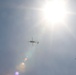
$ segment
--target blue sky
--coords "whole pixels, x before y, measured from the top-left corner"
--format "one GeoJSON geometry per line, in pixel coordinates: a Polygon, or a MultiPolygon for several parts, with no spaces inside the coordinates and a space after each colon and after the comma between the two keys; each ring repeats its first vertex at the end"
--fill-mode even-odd
{"type": "MultiPolygon", "coordinates": [[[[40,21],[40,15],[39,17],[40,12],[38,10],[34,10],[37,8],[40,7],[44,0],[6,0],[0,0],[0,75],[9,75],[7,74],[13,75],[16,70],[16,66],[21,62],[22,62],[25,57],[28,56],[28,61],[24,64],[26,64],[26,69],[25,73],[21,73],[21,75],[41,75],[76,75],[76,59],[75,61],[76,55],[76,37],[75,39],[76,31],[76,16],[75,14],[69,15],[67,19],[66,19],[68,27],[71,29],[72,33],[71,33],[66,29],[68,28],[62,27],[64,28],[60,30],[62,31],[57,31],[53,33],[49,32],[47,29],[44,34],[41,33],[43,29],[41,24],[37,23],[40,21]],[[28,42],[33,36],[35,40],[39,40],[40,44],[36,46],[36,44],[33,48],[29,42],[28,42]],[[34,9],[32,8],[36,8],[34,9]]],[[[76,11],[76,1],[74,0],[68,0],[68,10],[75,13],[76,11]]]]}

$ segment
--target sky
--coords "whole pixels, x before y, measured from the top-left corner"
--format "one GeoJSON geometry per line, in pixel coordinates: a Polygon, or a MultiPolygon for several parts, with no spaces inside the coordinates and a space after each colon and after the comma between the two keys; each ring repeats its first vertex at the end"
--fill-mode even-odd
{"type": "Polygon", "coordinates": [[[76,75],[76,39],[76,14],[75,16],[76,10],[76,1],[74,0],[67,0],[67,10],[68,10],[74,13],[75,14],[70,14],[66,19],[66,23],[70,30],[63,26],[61,29],[57,29],[56,31],[52,33],[51,31],[44,27],[44,23],[39,22],[41,21],[40,11],[37,9],[40,8],[45,1],[46,0],[6,0],[0,0],[0,75],[14,75],[17,70],[17,66],[22,62],[23,62],[24,58],[27,57],[27,62],[25,62],[25,68],[24,72],[20,72],[20,75],[76,75]],[[34,40],[39,41],[39,44],[37,45],[32,46],[28,41],[32,39],[32,36],[34,40]]]}

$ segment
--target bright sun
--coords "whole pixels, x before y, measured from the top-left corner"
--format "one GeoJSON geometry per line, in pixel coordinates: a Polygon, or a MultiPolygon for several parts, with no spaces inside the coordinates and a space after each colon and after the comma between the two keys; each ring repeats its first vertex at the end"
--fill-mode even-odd
{"type": "Polygon", "coordinates": [[[65,2],[62,0],[54,0],[52,1],[47,1],[43,7],[43,14],[44,18],[47,22],[54,23],[54,24],[60,22],[62,22],[64,19],[66,15],[66,13],[65,2]]]}

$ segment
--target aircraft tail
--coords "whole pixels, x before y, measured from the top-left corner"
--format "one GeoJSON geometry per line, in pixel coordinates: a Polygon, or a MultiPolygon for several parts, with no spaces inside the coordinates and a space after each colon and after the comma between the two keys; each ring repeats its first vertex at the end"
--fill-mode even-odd
{"type": "Polygon", "coordinates": [[[39,44],[39,42],[36,43],[39,44]]]}

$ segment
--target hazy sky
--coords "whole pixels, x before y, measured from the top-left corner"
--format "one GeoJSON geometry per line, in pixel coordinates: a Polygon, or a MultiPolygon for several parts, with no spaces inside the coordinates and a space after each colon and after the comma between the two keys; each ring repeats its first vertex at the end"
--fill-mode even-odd
{"type": "Polygon", "coordinates": [[[41,19],[40,15],[40,11],[38,10],[44,2],[44,0],[0,0],[0,75],[14,75],[14,73],[16,70],[16,66],[21,62],[22,62],[25,57],[28,56],[28,60],[25,64],[26,66],[25,71],[26,72],[20,75],[76,75],[76,59],[75,61],[76,55],[76,14],[75,16],[76,10],[76,1],[74,0],[67,0],[67,10],[72,12],[75,14],[69,14],[67,18],[66,19],[66,23],[69,28],[69,29],[63,26],[63,28],[62,28],[58,30],[58,29],[54,32],[52,32],[44,27],[42,23],[40,23],[41,19]],[[27,41],[31,40],[32,37],[40,42],[39,45],[35,45],[33,46],[27,41]]]}

